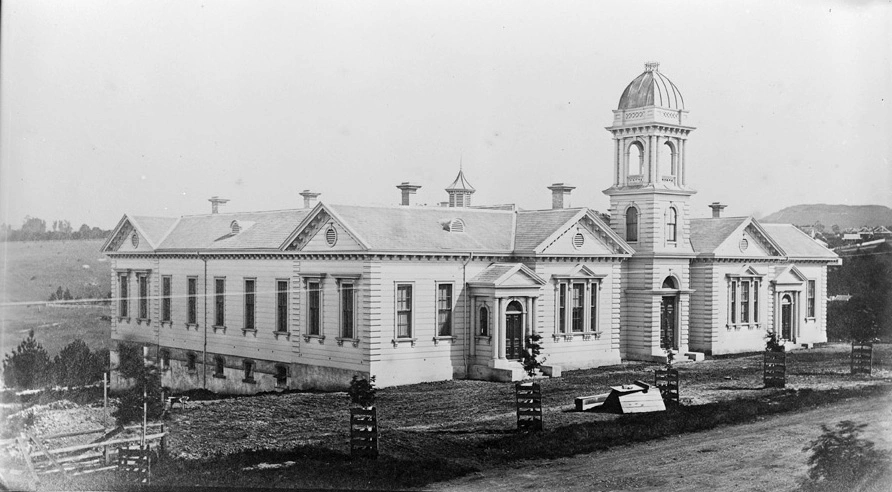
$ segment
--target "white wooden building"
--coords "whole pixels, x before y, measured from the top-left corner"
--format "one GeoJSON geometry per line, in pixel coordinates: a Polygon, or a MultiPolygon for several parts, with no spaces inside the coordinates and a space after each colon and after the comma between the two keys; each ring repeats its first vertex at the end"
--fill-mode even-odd
{"type": "Polygon", "coordinates": [[[615,142],[613,185],[605,191],[611,202],[609,224],[590,208],[566,208],[573,186],[553,184],[551,210],[470,206],[474,190],[461,171],[447,190],[449,207],[412,206],[408,202],[419,185],[401,183],[402,206],[370,207],[313,203],[318,195],[305,190],[302,209],[248,213],[217,213],[222,199],[212,198],[212,214],[171,218],[124,216],[103,248],[113,267],[112,361],[115,365],[120,342],[146,346],[163,370],[163,384],[176,389],[203,388],[226,393],[252,393],[277,389],[343,389],[354,374],[375,375],[380,386],[462,378],[516,380],[524,377],[520,360],[529,333],[541,334],[545,374],[617,363],[624,359],[660,360],[670,348],[698,361],[704,355],[759,350],[768,331],[778,331],[791,345],[825,342],[826,267],[839,259],[793,226],[761,224],[751,217],[723,218],[716,203],[713,218],[692,220],[687,199],[696,192],[689,186],[685,144],[691,132],[680,91],[652,64],[624,90],[610,130],[615,142]]]}

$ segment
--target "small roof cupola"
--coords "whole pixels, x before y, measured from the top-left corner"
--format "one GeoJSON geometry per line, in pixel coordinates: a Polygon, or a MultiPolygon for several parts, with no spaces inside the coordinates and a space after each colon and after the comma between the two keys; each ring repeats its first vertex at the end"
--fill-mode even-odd
{"type": "Polygon", "coordinates": [[[471,204],[471,195],[476,191],[467,180],[464,175],[461,168],[455,180],[444,190],[448,192],[449,200],[449,207],[469,207],[471,204]]]}
{"type": "Polygon", "coordinates": [[[213,196],[207,201],[211,202],[212,207],[211,214],[219,214],[219,206],[227,203],[230,199],[220,198],[217,196],[213,196]]]}

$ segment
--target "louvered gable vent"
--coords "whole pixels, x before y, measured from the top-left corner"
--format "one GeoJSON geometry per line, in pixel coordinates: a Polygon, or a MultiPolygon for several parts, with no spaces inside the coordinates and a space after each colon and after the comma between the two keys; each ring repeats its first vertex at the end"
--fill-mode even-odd
{"type": "Polygon", "coordinates": [[[231,234],[234,235],[238,234],[241,230],[241,228],[237,220],[233,220],[230,225],[231,229],[231,234]]]}

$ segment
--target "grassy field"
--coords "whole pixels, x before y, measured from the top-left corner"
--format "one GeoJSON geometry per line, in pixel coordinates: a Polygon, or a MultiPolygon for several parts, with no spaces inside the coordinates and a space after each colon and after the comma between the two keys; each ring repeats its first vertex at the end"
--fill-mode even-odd
{"type": "Polygon", "coordinates": [[[75,339],[82,339],[94,350],[106,348],[109,342],[110,320],[110,308],[106,305],[55,307],[42,304],[57,288],[68,289],[73,297],[88,298],[104,297],[109,292],[111,270],[108,262],[99,251],[102,240],[84,241],[1,242],[3,271],[0,280],[0,353],[7,353],[26,337],[29,330],[33,329],[37,339],[53,357],[63,347],[75,339]]]}
{"type": "MultiPolygon", "coordinates": [[[[788,383],[785,389],[764,389],[761,378],[761,354],[749,354],[680,365],[682,407],[659,413],[622,415],[572,411],[573,397],[607,391],[609,386],[639,380],[652,381],[655,364],[637,362],[587,370],[566,372],[562,378],[542,379],[545,431],[536,433],[517,433],[512,384],[463,380],[411,385],[380,390],[376,404],[379,414],[381,456],[377,461],[353,460],[349,457],[348,432],[349,398],[343,393],[285,393],[192,402],[187,410],[176,409],[167,422],[170,433],[168,458],[153,471],[154,485],[171,487],[198,486],[377,489],[418,488],[493,467],[522,466],[525,459],[564,457],[731,424],[746,423],[780,413],[795,412],[850,399],[886,395],[892,390],[892,345],[877,345],[873,377],[849,375],[849,345],[839,344],[788,354],[788,383]]],[[[97,477],[70,486],[89,488],[107,484],[97,477]]]]}
{"type": "Polygon", "coordinates": [[[67,288],[74,297],[86,298],[105,297],[110,290],[111,273],[109,262],[99,251],[103,240],[89,240],[87,241],[55,241],[9,242],[0,243],[3,273],[0,283],[0,303],[45,301],[60,285],[63,290],[67,288]]]}

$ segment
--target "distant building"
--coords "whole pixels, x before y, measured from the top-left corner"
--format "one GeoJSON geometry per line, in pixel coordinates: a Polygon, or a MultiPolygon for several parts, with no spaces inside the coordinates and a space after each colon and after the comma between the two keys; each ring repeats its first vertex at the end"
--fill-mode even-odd
{"type": "Polygon", "coordinates": [[[697,361],[705,355],[761,350],[766,332],[775,331],[792,346],[826,341],[826,265],[838,263],[838,257],[792,225],[761,224],[752,217],[722,217],[723,204],[713,203],[713,218],[691,218],[687,139],[692,131],[680,91],[651,63],[623,92],[610,128],[614,143],[609,222],[598,211],[569,205],[574,187],[560,182],[550,186],[552,207],[546,210],[520,210],[513,206],[471,206],[472,187],[462,171],[447,188],[448,207],[417,207],[409,202],[419,185],[400,183],[400,207],[367,207],[314,203],[319,194],[304,190],[304,208],[269,212],[216,213],[223,200],[212,198],[213,214],[172,218],[124,216],[103,248],[113,264],[112,340],[149,346],[163,370],[163,384],[178,389],[204,387],[218,392],[250,393],[281,388],[343,389],[354,374],[372,374],[382,386],[459,378],[514,380],[524,377],[521,362],[530,332],[541,333],[545,374],[617,363],[623,359],[664,360],[667,349],[697,361]]]}

